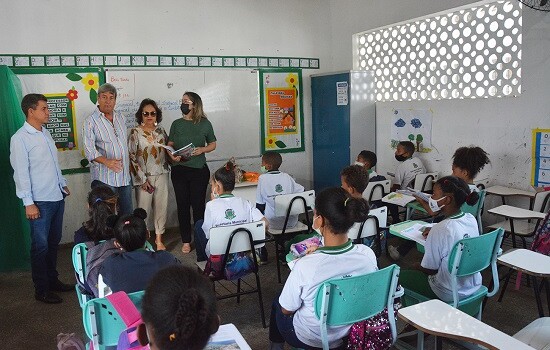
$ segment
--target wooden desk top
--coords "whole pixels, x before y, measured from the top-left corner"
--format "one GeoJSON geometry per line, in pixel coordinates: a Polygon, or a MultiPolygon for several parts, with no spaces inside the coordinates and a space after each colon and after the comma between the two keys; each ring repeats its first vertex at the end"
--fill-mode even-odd
{"type": "Polygon", "coordinates": [[[522,342],[486,324],[439,300],[431,300],[401,309],[397,312],[400,318],[423,332],[447,338],[462,340],[482,345],[490,349],[514,350],[533,349],[533,348],[522,342]]]}
{"type": "Polygon", "coordinates": [[[527,249],[513,249],[507,251],[497,259],[498,263],[530,275],[545,277],[550,277],[550,257],[527,249]]]}
{"type": "Polygon", "coordinates": [[[497,195],[505,197],[512,196],[522,196],[530,198],[534,198],[536,194],[536,192],[534,192],[513,188],[508,187],[504,186],[496,185],[490,187],[486,189],[487,194],[490,194],[497,195]]]}
{"type": "Polygon", "coordinates": [[[514,219],[544,219],[546,214],[539,212],[507,205],[502,205],[495,208],[488,210],[488,212],[493,214],[502,216],[514,219]]]}

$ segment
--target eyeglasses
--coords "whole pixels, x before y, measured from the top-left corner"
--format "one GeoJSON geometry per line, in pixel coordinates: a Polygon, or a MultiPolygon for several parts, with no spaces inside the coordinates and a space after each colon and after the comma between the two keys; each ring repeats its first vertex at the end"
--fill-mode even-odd
{"type": "Polygon", "coordinates": [[[156,111],[148,112],[144,112],[146,111],[142,112],[143,117],[144,116],[147,116],[152,115],[150,116],[155,116],[157,115],[156,111]]]}

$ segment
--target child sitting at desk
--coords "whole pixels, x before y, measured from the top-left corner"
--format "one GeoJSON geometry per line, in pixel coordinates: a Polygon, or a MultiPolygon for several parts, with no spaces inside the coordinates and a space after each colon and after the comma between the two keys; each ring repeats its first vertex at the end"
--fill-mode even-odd
{"type": "Polygon", "coordinates": [[[115,234],[115,246],[121,251],[112,255],[104,261],[99,271],[99,273],[105,284],[105,295],[113,292],[124,291],[128,293],[144,290],[148,282],[158,271],[167,266],[179,264],[179,261],[170,253],[164,250],[156,251],[146,251],[145,246],[146,242],[150,235],[144,220],[148,216],[143,208],[137,208],[132,215],[127,215],[123,216],[117,220],[114,228],[115,234]]]}
{"type": "Polygon", "coordinates": [[[347,191],[352,197],[358,199],[363,198],[362,196],[368,184],[369,180],[369,173],[364,167],[356,165],[352,165],[345,168],[341,171],[341,187],[347,191]]]}
{"type": "MultiPolygon", "coordinates": [[[[346,234],[354,222],[367,220],[368,212],[368,203],[363,199],[352,198],[344,189],[334,187],[320,191],[315,200],[315,209],[312,227],[324,237],[324,246],[298,260],[291,272],[279,297],[275,299],[272,305],[269,336],[271,343],[271,349],[284,349],[284,341],[294,347],[308,349],[312,347],[322,348],[320,330],[320,321],[315,315],[315,298],[319,287],[324,281],[334,278],[350,277],[376,271],[377,263],[375,254],[369,247],[362,245],[353,245],[346,234]]],[[[328,338],[331,349],[340,346],[341,338],[348,334],[351,325],[328,327],[328,338]]]]}
{"type": "MultiPolygon", "coordinates": [[[[453,300],[450,274],[448,270],[448,259],[455,243],[463,238],[479,236],[477,221],[471,214],[462,212],[461,207],[464,203],[472,205],[478,201],[478,193],[470,190],[465,181],[454,176],[446,176],[438,180],[433,187],[433,194],[430,199],[430,207],[435,211],[439,211],[445,216],[444,220],[436,224],[428,231],[423,234],[427,236],[425,244],[425,253],[420,264],[415,264],[416,270],[402,270],[400,276],[400,282],[403,287],[429,298],[438,298],[444,301],[448,302],[453,300]]],[[[466,297],[477,291],[481,284],[481,273],[476,274],[458,279],[458,289],[460,298],[466,297]]]]}
{"type": "MultiPolygon", "coordinates": [[[[282,230],[285,222],[285,216],[275,216],[275,203],[274,198],[278,195],[299,193],[304,191],[304,187],[296,182],[290,175],[279,170],[282,163],[282,157],[279,153],[272,151],[268,151],[262,155],[261,174],[258,180],[256,195],[256,206],[265,216],[270,228],[282,230]]],[[[287,224],[287,229],[294,228],[298,221],[298,215],[290,215],[287,224]]],[[[267,263],[267,251],[265,247],[262,247],[260,257],[262,263],[267,263]]]]}
{"type": "MultiPolygon", "coordinates": [[[[404,190],[408,187],[413,187],[416,175],[425,173],[425,169],[422,162],[418,157],[414,157],[415,147],[413,143],[409,141],[402,141],[398,143],[395,153],[395,159],[400,163],[396,170],[391,190],[393,192],[400,189],[404,190]]],[[[394,224],[400,222],[399,213],[399,208],[397,205],[391,204],[387,206],[392,218],[394,224]]]]}
{"type": "Polygon", "coordinates": [[[210,256],[209,242],[210,236],[210,229],[214,227],[240,224],[253,222],[261,220],[267,221],[258,209],[253,206],[249,201],[240,197],[235,197],[232,193],[235,186],[235,179],[234,164],[228,161],[224,166],[214,172],[210,183],[211,185],[211,200],[206,205],[204,216],[204,220],[199,220],[195,225],[195,241],[197,257],[198,262],[207,260],[210,256]]]}
{"type": "Polygon", "coordinates": [[[358,165],[365,168],[368,172],[369,176],[369,181],[380,181],[387,179],[383,176],[377,174],[373,169],[377,163],[377,157],[375,153],[367,150],[362,150],[358,155],[354,164],[354,165],[358,165]]]}
{"type": "Polygon", "coordinates": [[[101,241],[111,239],[113,236],[113,229],[107,225],[107,218],[117,212],[117,203],[118,197],[116,193],[107,186],[100,185],[95,187],[89,192],[87,200],[89,217],[88,221],[84,222],[80,228],[74,233],[74,243],[76,244],[90,242],[89,248],[90,247],[97,244],[101,241]]]}
{"type": "MultiPolygon", "coordinates": [[[[475,178],[485,165],[490,163],[487,153],[482,148],[475,146],[471,146],[469,147],[461,147],[456,150],[453,156],[452,171],[452,175],[464,180],[468,185],[471,191],[479,191],[473,182],[475,178]]],[[[416,242],[407,240],[401,243],[397,248],[391,245],[387,248],[393,260],[398,260],[416,246],[416,242]]],[[[435,216],[439,214],[439,212],[434,212],[430,207],[428,203],[417,197],[417,201],[427,213],[429,216],[435,216]]]]}
{"type": "Polygon", "coordinates": [[[217,303],[215,294],[210,280],[200,274],[193,268],[181,266],[171,266],[160,271],[153,277],[144,294],[142,304],[142,318],[144,323],[138,326],[138,339],[141,345],[150,345],[151,350],[185,349],[194,350],[204,349],[211,335],[217,332],[220,320],[217,311],[217,303]]]}

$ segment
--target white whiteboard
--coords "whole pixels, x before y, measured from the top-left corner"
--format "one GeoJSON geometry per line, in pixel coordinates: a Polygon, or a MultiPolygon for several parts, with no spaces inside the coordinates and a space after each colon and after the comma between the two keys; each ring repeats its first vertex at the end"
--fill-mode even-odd
{"type": "Polygon", "coordinates": [[[217,149],[206,156],[208,161],[226,160],[232,157],[242,158],[247,157],[258,157],[260,153],[260,109],[258,75],[257,71],[224,69],[203,71],[202,70],[106,70],[106,82],[113,84],[117,89],[118,94],[116,109],[126,116],[128,127],[133,127],[135,123],[135,113],[139,107],[140,102],[145,98],[150,98],[156,101],[163,113],[163,119],[161,123],[168,134],[172,121],[182,117],[180,107],[182,95],[186,91],[192,91],[198,93],[202,99],[205,113],[213,126],[217,141],[217,149]]]}

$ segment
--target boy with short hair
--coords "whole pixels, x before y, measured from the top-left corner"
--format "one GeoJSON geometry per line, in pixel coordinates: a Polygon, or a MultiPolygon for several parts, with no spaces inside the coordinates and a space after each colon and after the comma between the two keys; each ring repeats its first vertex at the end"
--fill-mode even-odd
{"type": "Polygon", "coordinates": [[[364,166],[352,165],[345,168],[341,171],[341,187],[347,191],[352,197],[357,198],[362,198],[362,195],[366,188],[368,184],[369,180],[369,174],[364,166]]]}
{"type": "Polygon", "coordinates": [[[378,175],[374,169],[377,163],[377,157],[375,153],[367,150],[362,150],[358,155],[356,159],[355,165],[363,166],[368,172],[369,176],[369,181],[382,181],[387,179],[384,176],[378,175]]]}

